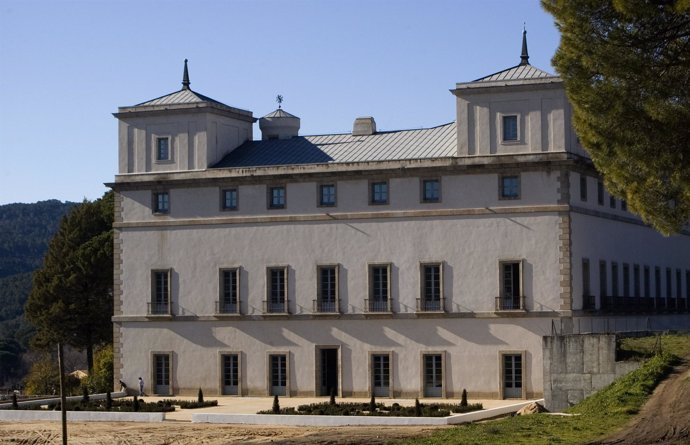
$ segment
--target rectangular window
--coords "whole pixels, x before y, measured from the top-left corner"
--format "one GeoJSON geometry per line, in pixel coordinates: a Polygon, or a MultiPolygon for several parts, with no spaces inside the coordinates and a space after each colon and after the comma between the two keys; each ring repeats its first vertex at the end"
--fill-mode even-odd
{"type": "Polygon", "coordinates": [[[284,354],[269,354],[270,380],[270,395],[285,396],[287,387],[287,356],[284,354]]]}
{"type": "Polygon", "coordinates": [[[170,205],[169,198],[169,192],[153,192],[153,213],[158,214],[168,214],[170,205]]]}
{"type": "Polygon", "coordinates": [[[587,202],[587,177],[584,175],[580,175],[580,195],[581,201],[587,202]]]}
{"type": "Polygon", "coordinates": [[[152,290],[151,301],[149,304],[149,315],[171,315],[170,294],[170,270],[152,270],[152,290]]]}
{"type": "Polygon", "coordinates": [[[168,352],[164,354],[153,354],[153,363],[154,375],[153,377],[154,393],[158,395],[168,395],[172,394],[170,383],[171,379],[171,356],[168,352]]]}
{"type": "Polygon", "coordinates": [[[627,211],[627,204],[626,200],[621,200],[621,210],[626,211],[627,211]]]}
{"type": "Polygon", "coordinates": [[[156,161],[167,161],[171,159],[170,154],[170,138],[166,137],[160,137],[156,139],[156,161]]]}
{"type": "Polygon", "coordinates": [[[606,297],[608,294],[607,271],[606,262],[602,260],[599,264],[599,268],[600,290],[600,298],[606,297]]]}
{"type": "Polygon", "coordinates": [[[637,298],[641,297],[640,275],[640,266],[636,264],[633,266],[633,270],[634,292],[634,296],[637,298]]]}
{"type": "Polygon", "coordinates": [[[424,386],[423,393],[424,397],[443,397],[443,354],[423,354],[423,376],[424,386]]]}
{"type": "Polygon", "coordinates": [[[615,209],[616,207],[616,200],[614,196],[610,196],[609,202],[610,208],[615,209]]]}
{"type": "Polygon", "coordinates": [[[655,267],[655,296],[656,298],[660,298],[662,297],[661,290],[661,272],[659,266],[655,267]]]}
{"type": "Polygon", "coordinates": [[[369,298],[367,304],[367,310],[370,312],[390,312],[390,270],[391,268],[390,264],[376,264],[369,266],[369,298]]]}
{"type": "Polygon", "coordinates": [[[224,314],[239,314],[239,268],[232,268],[230,269],[221,269],[220,274],[220,293],[217,313],[224,314]]]}
{"type": "Polygon", "coordinates": [[[685,303],[690,306],[690,270],[686,270],[685,273],[685,277],[686,289],[685,287],[686,293],[686,299],[689,300],[685,303]]]}
{"type": "Polygon", "coordinates": [[[650,274],[650,270],[649,266],[644,266],[643,278],[644,282],[644,294],[645,298],[650,298],[651,296],[651,291],[650,274]]]}
{"type": "Polygon", "coordinates": [[[317,287],[318,297],[315,303],[314,311],[321,313],[335,313],[339,312],[338,305],[338,266],[332,265],[325,266],[317,266],[317,273],[318,285],[317,287]]]}
{"type": "Polygon", "coordinates": [[[239,354],[234,353],[230,354],[222,354],[221,359],[222,385],[222,395],[239,395],[240,370],[239,361],[239,354]]]}
{"type": "Polygon", "coordinates": [[[619,297],[619,291],[618,282],[619,284],[618,277],[618,265],[616,262],[612,262],[611,265],[612,290],[612,296],[615,297],[619,297]]]}
{"type": "Polygon", "coordinates": [[[501,279],[500,295],[497,300],[497,310],[524,310],[524,299],[522,295],[522,261],[503,261],[499,263],[500,267],[501,279]]]}
{"type": "Polygon", "coordinates": [[[437,179],[423,179],[421,182],[422,202],[427,203],[432,203],[440,201],[440,181],[437,179]]]}
{"type": "Polygon", "coordinates": [[[442,274],[442,263],[427,263],[421,265],[421,278],[422,286],[421,290],[422,294],[419,302],[418,311],[444,311],[443,296],[443,290],[442,285],[443,281],[442,274]]]}
{"type": "Polygon", "coordinates": [[[520,199],[520,175],[500,175],[499,178],[499,187],[500,191],[499,195],[499,199],[520,199]]]}
{"type": "Polygon", "coordinates": [[[238,206],[238,190],[234,188],[232,189],[228,189],[222,190],[222,196],[221,200],[222,204],[222,210],[237,210],[238,206]]]}
{"type": "Polygon", "coordinates": [[[676,269],[676,297],[680,299],[681,297],[682,299],[682,284],[681,271],[680,269],[676,269]]]}
{"type": "Polygon", "coordinates": [[[265,310],[266,313],[287,313],[287,267],[273,267],[267,269],[267,298],[265,310]]]}
{"type": "Polygon", "coordinates": [[[625,263],[623,265],[623,296],[628,298],[631,294],[630,293],[630,271],[629,264],[625,263]]]}
{"type": "Polygon", "coordinates": [[[518,115],[503,115],[502,118],[502,140],[506,142],[518,141],[519,137],[518,126],[518,115]]]}
{"type": "Polygon", "coordinates": [[[388,181],[377,181],[370,183],[370,204],[375,204],[379,205],[384,204],[388,204],[389,195],[388,194],[388,181]]]}
{"type": "Polygon", "coordinates": [[[604,187],[602,181],[598,181],[597,184],[597,200],[599,205],[603,206],[604,204],[604,187]]]}
{"type": "Polygon", "coordinates": [[[594,298],[591,294],[590,269],[590,264],[588,258],[582,258],[582,281],[583,303],[583,309],[590,310],[595,309],[595,303],[594,298]]]}
{"type": "Polygon", "coordinates": [[[319,206],[327,207],[331,207],[336,205],[336,184],[320,184],[318,188],[319,194],[319,206]]]}
{"type": "Polygon", "coordinates": [[[269,209],[280,209],[285,208],[286,204],[286,190],[284,186],[268,187],[268,191],[269,209]]]}
{"type": "Polygon", "coordinates": [[[371,365],[372,385],[373,395],[377,397],[390,397],[390,354],[372,354],[371,359],[371,365]]]}
{"type": "Polygon", "coordinates": [[[672,272],[671,268],[666,268],[666,297],[671,299],[672,295],[672,272]]]}

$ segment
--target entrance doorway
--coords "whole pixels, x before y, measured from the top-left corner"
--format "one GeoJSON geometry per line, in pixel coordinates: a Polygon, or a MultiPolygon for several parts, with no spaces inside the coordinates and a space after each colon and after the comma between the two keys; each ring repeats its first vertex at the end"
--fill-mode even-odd
{"type": "Polygon", "coordinates": [[[338,348],[323,348],[319,350],[320,377],[318,375],[319,387],[319,396],[329,396],[332,392],[337,395],[339,390],[338,385],[338,348]]]}
{"type": "Polygon", "coordinates": [[[522,398],[522,354],[503,354],[503,399],[516,398],[522,398]]]}

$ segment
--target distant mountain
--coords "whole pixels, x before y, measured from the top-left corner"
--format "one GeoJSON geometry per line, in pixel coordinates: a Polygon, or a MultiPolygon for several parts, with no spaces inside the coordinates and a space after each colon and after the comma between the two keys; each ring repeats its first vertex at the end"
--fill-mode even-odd
{"type": "Polygon", "coordinates": [[[61,219],[76,203],[67,202],[63,203],[57,200],[49,200],[30,204],[10,204],[0,206],[0,278],[20,273],[33,271],[40,266],[48,244],[53,235],[57,230],[61,219]]]}
{"type": "MultiPolygon", "coordinates": [[[[32,329],[23,318],[24,306],[31,289],[33,271],[40,267],[48,245],[59,226],[61,218],[77,203],[50,200],[31,204],[10,204],[0,206],[0,357],[6,366],[11,357],[3,347],[11,343],[19,345],[22,349],[26,348],[32,329]]],[[[4,366],[0,366],[0,385],[2,385],[5,372],[4,366]]]]}

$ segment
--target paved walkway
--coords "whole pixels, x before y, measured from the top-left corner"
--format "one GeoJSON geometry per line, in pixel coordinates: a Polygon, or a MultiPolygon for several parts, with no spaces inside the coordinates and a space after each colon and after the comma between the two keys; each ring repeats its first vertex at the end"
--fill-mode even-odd
{"type": "MultiPolygon", "coordinates": [[[[165,420],[180,421],[191,421],[192,414],[199,413],[253,414],[261,410],[271,410],[273,402],[273,397],[248,397],[212,396],[204,400],[218,400],[218,406],[206,408],[180,410],[178,407],[175,412],[166,413],[165,420]]],[[[294,407],[305,404],[328,402],[330,397],[307,398],[297,397],[280,397],[279,401],[281,408],[294,407]]],[[[485,409],[496,408],[514,404],[521,400],[474,400],[470,399],[467,403],[482,403],[485,409]]],[[[377,398],[377,403],[383,403],[388,406],[397,403],[403,406],[414,406],[415,399],[399,399],[377,398]]],[[[170,398],[195,401],[197,397],[185,397],[181,396],[167,397],[152,397],[145,396],[141,398],[148,403],[170,398]]],[[[421,403],[427,404],[434,403],[458,403],[459,399],[420,399],[421,403]]],[[[337,398],[337,402],[360,403],[368,403],[370,398],[337,398]]]]}

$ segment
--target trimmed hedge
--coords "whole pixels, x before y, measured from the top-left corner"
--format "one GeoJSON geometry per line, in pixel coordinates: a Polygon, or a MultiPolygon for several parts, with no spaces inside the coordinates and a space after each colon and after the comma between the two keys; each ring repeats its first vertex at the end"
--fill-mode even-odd
{"type": "Polygon", "coordinates": [[[217,406],[218,402],[217,400],[195,401],[175,399],[165,399],[161,401],[171,405],[179,406],[183,409],[192,409],[208,407],[217,406]]]}
{"type": "MultiPolygon", "coordinates": [[[[481,403],[462,406],[459,404],[452,404],[438,403],[424,404],[420,403],[415,406],[402,406],[397,403],[393,403],[389,408],[382,403],[375,403],[376,407],[375,411],[370,411],[370,403],[338,403],[334,405],[327,402],[304,405],[300,405],[296,408],[281,408],[279,414],[296,415],[312,415],[363,416],[429,417],[444,417],[454,414],[464,413],[484,409],[481,403]]],[[[263,410],[256,414],[275,414],[274,410],[263,410]]]]}

